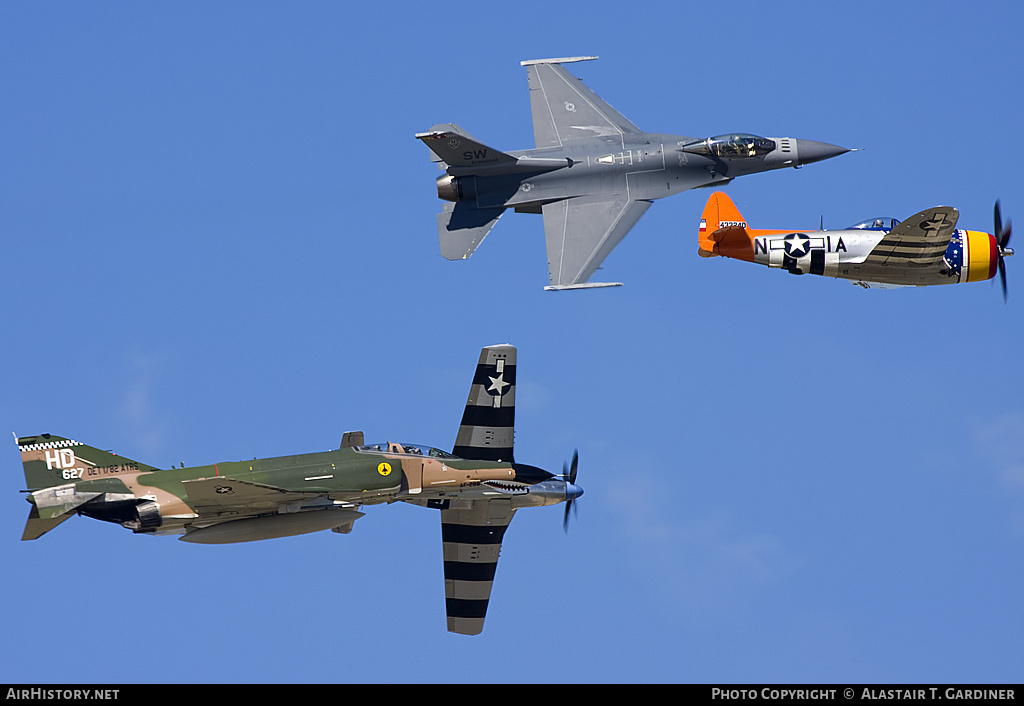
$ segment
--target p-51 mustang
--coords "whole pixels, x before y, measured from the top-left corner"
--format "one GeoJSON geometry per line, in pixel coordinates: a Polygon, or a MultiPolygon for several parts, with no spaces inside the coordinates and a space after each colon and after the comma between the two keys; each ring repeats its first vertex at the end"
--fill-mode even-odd
{"type": "Polygon", "coordinates": [[[139,534],[179,534],[187,542],[221,544],[290,536],[328,529],[347,534],[363,513],[358,508],[397,500],[440,510],[448,631],[477,635],[482,629],[503,536],[517,509],[566,502],[564,521],[567,525],[570,509],[583,490],[576,485],[577,455],[561,476],[513,460],[516,348],[499,344],[482,349],[452,454],[429,446],[389,442],[365,445],[362,432],[346,432],[338,450],[266,459],[162,470],[65,438],[48,434],[17,438],[32,506],[22,539],[35,539],[76,514],[119,524],[139,534]]]}
{"type": "Polygon", "coordinates": [[[520,62],[527,70],[536,149],[504,152],[482,144],[455,124],[440,124],[414,136],[428,146],[432,158],[447,174],[437,179],[437,195],[446,202],[437,218],[441,254],[450,261],[469,258],[506,209],[543,215],[551,289],[615,286],[621,283],[589,283],[591,276],[655,200],[698,187],[726,184],[736,177],[785,167],[797,167],[843,154],[849,150],[826,143],[792,138],[765,138],[748,134],[731,134],[702,138],[643,132],[560,65],[597,58],[575,57],[520,62]]]}
{"type": "Polygon", "coordinates": [[[1005,300],[1006,294],[1005,257],[1014,254],[1008,246],[1011,234],[1010,221],[1003,227],[998,200],[994,211],[995,235],[977,231],[955,229],[959,214],[953,207],[934,207],[921,212],[901,222],[892,218],[869,219],[844,230],[799,231],[751,229],[729,197],[717,191],[708,199],[699,224],[699,254],[704,257],[724,256],[784,269],[794,274],[808,273],[847,279],[866,288],[890,288],[904,286],[924,286],[989,280],[999,271],[1005,300]]]}

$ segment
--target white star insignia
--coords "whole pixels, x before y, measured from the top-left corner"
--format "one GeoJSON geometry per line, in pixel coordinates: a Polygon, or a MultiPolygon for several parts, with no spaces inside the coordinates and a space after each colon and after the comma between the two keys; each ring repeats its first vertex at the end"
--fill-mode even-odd
{"type": "Polygon", "coordinates": [[[809,243],[809,238],[801,235],[797,235],[787,241],[790,254],[796,253],[805,254],[808,241],[809,243]]]}
{"type": "Polygon", "coordinates": [[[491,386],[487,390],[488,392],[492,392],[500,396],[504,394],[504,387],[510,386],[510,383],[505,382],[503,379],[503,373],[501,373],[496,377],[492,377],[488,376],[491,382],[491,386]]]}

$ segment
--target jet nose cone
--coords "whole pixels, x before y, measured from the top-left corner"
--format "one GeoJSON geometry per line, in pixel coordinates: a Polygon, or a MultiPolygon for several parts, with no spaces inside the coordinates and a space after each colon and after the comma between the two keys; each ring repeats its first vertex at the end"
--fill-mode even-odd
{"type": "Polygon", "coordinates": [[[798,139],[797,142],[798,162],[802,165],[817,162],[837,156],[849,152],[849,149],[827,143],[810,140],[798,139]]]}

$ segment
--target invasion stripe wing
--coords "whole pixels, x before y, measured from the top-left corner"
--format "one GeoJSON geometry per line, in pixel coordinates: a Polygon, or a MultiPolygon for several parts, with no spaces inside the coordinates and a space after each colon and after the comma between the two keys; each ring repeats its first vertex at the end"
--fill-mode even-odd
{"type": "Polygon", "coordinates": [[[935,207],[921,212],[900,223],[879,242],[865,260],[864,265],[897,265],[919,267],[941,265],[946,250],[953,235],[958,217],[958,211],[951,207],[935,207]]]}
{"type": "Polygon", "coordinates": [[[479,634],[482,630],[504,534],[515,512],[508,499],[474,500],[470,510],[447,509],[441,511],[447,626],[450,632],[470,635],[479,634]]]}

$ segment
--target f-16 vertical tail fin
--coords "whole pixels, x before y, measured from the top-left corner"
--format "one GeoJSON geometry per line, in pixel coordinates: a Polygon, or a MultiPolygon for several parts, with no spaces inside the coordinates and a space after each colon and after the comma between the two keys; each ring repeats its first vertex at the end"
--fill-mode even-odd
{"type": "Polygon", "coordinates": [[[516,347],[506,344],[486,347],[482,349],[472,382],[465,410],[453,450],[455,455],[465,459],[513,462],[516,352],[516,347]]]}
{"type": "Polygon", "coordinates": [[[699,242],[698,254],[703,257],[711,257],[718,256],[718,243],[721,239],[721,234],[713,238],[717,231],[730,228],[747,229],[747,223],[730,198],[724,192],[714,192],[710,197],[702,213],[698,232],[699,242]]]}
{"type": "Polygon", "coordinates": [[[474,167],[492,167],[504,164],[516,164],[517,158],[481,143],[455,124],[441,124],[433,127],[425,133],[418,133],[414,136],[423,142],[430,150],[432,161],[441,163],[443,169],[445,165],[462,169],[467,173],[472,173],[474,167]]]}

